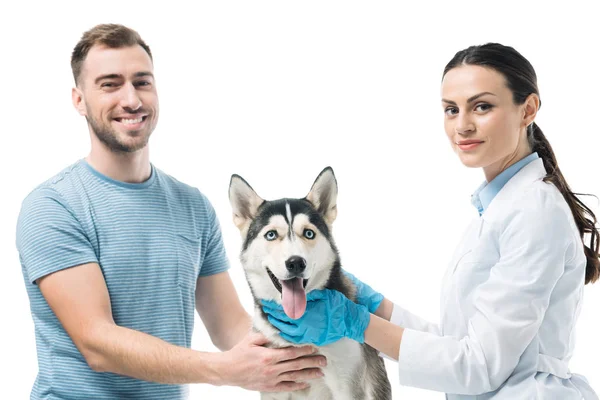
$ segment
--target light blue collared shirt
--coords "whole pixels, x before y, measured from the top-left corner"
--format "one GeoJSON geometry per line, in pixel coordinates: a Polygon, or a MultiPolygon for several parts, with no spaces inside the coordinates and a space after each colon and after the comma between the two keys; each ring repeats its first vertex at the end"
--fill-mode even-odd
{"type": "Polygon", "coordinates": [[[483,182],[481,186],[471,195],[471,202],[477,209],[480,216],[484,213],[494,198],[511,178],[521,169],[532,161],[539,158],[539,157],[536,151],[511,166],[502,172],[490,182],[483,182]]]}

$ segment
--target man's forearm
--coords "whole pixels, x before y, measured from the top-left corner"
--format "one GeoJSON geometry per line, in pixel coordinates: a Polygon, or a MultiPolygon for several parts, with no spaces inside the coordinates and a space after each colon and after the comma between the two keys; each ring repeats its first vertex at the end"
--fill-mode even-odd
{"type": "Polygon", "coordinates": [[[252,321],[250,316],[244,309],[240,307],[241,312],[236,315],[229,315],[221,320],[218,326],[219,329],[208,329],[213,343],[219,350],[224,351],[230,350],[232,348],[237,344],[250,332],[252,325],[252,321]]]}
{"type": "Polygon", "coordinates": [[[90,335],[82,352],[91,367],[95,370],[101,372],[110,372],[152,382],[172,384],[199,383],[221,384],[221,357],[219,353],[201,352],[171,344],[153,336],[134,330],[107,323],[94,327],[94,333],[90,335]]]}
{"type": "Polygon", "coordinates": [[[239,316],[239,321],[229,332],[224,334],[224,338],[221,342],[220,350],[225,351],[229,350],[241,341],[249,332],[252,326],[252,320],[249,314],[245,312],[239,316]]]}

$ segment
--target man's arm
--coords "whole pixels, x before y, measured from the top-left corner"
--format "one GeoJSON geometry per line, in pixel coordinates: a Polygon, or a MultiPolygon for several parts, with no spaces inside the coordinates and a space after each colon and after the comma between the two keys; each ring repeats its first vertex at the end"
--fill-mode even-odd
{"type": "Polygon", "coordinates": [[[210,276],[198,277],[195,294],[196,302],[196,308],[215,346],[223,351],[229,350],[242,340],[249,332],[251,328],[251,318],[241,304],[238,295],[228,272],[224,271],[210,276]]]}
{"type": "Polygon", "coordinates": [[[214,355],[199,352],[173,345],[150,335],[116,325],[112,316],[110,299],[104,279],[98,264],[91,263],[55,272],[38,280],[38,284],[42,293],[55,314],[93,370],[101,372],[112,372],[144,380],[163,383],[210,382],[218,382],[218,372],[214,370],[214,355]]]}
{"type": "Polygon", "coordinates": [[[318,377],[321,356],[301,357],[314,353],[309,347],[278,350],[261,347],[266,341],[262,335],[250,335],[229,351],[224,353],[205,353],[173,345],[150,335],[116,325],[112,316],[110,299],[104,278],[97,263],[90,263],[55,272],[37,280],[38,285],[47,302],[90,366],[95,371],[110,372],[148,381],[171,384],[198,383],[239,386],[252,390],[271,391],[282,391],[297,390],[306,387],[306,383],[293,381],[303,381],[318,377]]]}

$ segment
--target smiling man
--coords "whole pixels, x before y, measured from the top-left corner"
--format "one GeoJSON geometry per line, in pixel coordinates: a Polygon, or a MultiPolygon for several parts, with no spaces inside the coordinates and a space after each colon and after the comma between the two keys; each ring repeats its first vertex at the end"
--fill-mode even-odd
{"type": "Polygon", "coordinates": [[[151,51],[135,31],[122,25],[98,25],[85,33],[74,49],[71,63],[76,85],[72,92],[73,103],[78,113],[87,119],[91,142],[90,153],[34,189],[23,202],[17,225],[17,245],[35,327],[39,371],[31,393],[31,399],[180,399],[185,397],[187,383],[230,385],[261,391],[290,391],[306,387],[308,380],[318,377],[325,362],[322,356],[313,356],[311,348],[269,349],[263,336],[250,332],[250,318],[241,305],[228,273],[229,263],[224,249],[218,220],[209,200],[196,189],[178,181],[149,162],[148,142],[158,120],[159,106],[151,51]],[[209,353],[190,349],[195,307],[214,343],[223,353],[209,353]]]}

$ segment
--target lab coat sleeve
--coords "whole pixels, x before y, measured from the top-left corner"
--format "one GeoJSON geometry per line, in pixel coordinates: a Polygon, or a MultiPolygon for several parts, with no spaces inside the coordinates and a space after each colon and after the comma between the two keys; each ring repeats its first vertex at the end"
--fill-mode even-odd
{"type": "Polygon", "coordinates": [[[412,329],[405,329],[403,335],[399,352],[399,378],[401,384],[449,393],[475,395],[496,390],[511,374],[525,349],[536,335],[545,314],[553,288],[563,272],[566,261],[573,257],[573,249],[577,242],[565,210],[549,201],[539,201],[524,205],[498,227],[500,257],[497,263],[491,268],[489,278],[475,290],[473,303],[475,311],[468,321],[468,336],[461,338],[437,335],[412,329]]]}
{"type": "Polygon", "coordinates": [[[395,325],[414,330],[428,332],[439,336],[440,334],[439,326],[424,319],[418,316],[413,314],[407,310],[394,303],[392,312],[390,320],[395,325]]]}

